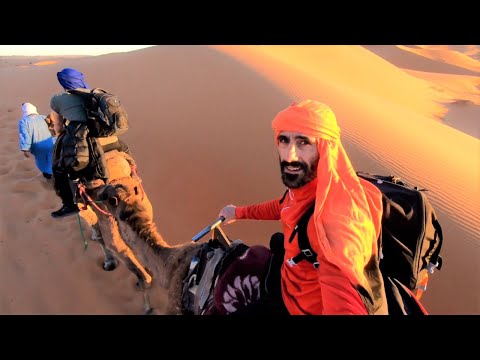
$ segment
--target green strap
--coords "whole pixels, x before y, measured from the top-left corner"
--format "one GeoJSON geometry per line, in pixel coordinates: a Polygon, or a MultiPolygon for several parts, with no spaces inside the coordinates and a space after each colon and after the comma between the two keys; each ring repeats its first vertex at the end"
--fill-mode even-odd
{"type": "Polygon", "coordinates": [[[85,238],[83,230],[81,223],[80,216],[78,212],[77,214],[77,218],[80,229],[80,231],[84,245],[84,250],[86,250],[88,246],[88,243],[85,238]]]}

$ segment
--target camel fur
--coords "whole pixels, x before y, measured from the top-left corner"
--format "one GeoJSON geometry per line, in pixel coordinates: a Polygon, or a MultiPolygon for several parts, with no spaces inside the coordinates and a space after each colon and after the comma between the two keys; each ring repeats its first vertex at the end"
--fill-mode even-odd
{"type": "MultiPolygon", "coordinates": [[[[152,276],[142,264],[137,259],[132,251],[123,239],[116,222],[113,216],[102,213],[99,209],[108,214],[108,208],[103,204],[98,202],[95,190],[104,182],[95,181],[87,185],[87,193],[96,204],[90,203],[87,208],[81,207],[80,215],[84,221],[92,227],[92,240],[97,240],[104,252],[105,257],[103,265],[104,270],[109,271],[114,270],[118,264],[117,258],[123,262],[128,269],[137,277],[139,289],[143,291],[144,299],[144,307],[145,313],[150,314],[155,312],[150,304],[148,291],[151,287],[152,283],[152,276]]],[[[110,155],[106,159],[111,176],[108,183],[114,185],[120,182],[130,182],[134,184],[140,189],[140,179],[132,177],[130,163],[134,163],[133,159],[127,154],[115,150],[108,153],[110,155]]],[[[147,196],[142,190],[136,194],[143,200],[148,211],[148,216],[153,218],[153,210],[147,196]]]]}
{"type": "Polygon", "coordinates": [[[122,237],[144,266],[151,272],[154,283],[167,290],[168,298],[168,303],[165,314],[182,314],[182,300],[183,281],[187,273],[192,257],[197,254],[201,245],[193,242],[181,245],[173,246],[166,242],[158,231],[151,214],[151,203],[145,198],[141,199],[137,194],[139,192],[138,185],[130,177],[117,181],[101,188],[97,196],[105,201],[111,214],[115,217],[122,237]]]}

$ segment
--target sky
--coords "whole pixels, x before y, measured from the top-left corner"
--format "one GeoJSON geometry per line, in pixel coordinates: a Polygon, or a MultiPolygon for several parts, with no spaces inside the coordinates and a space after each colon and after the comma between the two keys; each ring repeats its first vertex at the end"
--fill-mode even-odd
{"type": "Polygon", "coordinates": [[[99,55],[116,52],[122,52],[136,50],[154,45],[0,45],[0,56],[38,56],[67,55],[99,55]]]}

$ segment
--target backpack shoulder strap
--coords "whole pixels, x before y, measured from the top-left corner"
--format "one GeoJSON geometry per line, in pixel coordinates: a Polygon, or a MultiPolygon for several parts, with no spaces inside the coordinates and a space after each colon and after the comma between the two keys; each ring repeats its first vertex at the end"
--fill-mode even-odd
{"type": "Polygon", "coordinates": [[[317,258],[317,254],[311,247],[307,233],[307,229],[308,223],[314,211],[315,205],[314,203],[302,216],[299,221],[295,227],[293,232],[289,239],[289,242],[292,242],[295,235],[298,233],[298,245],[301,252],[287,261],[290,266],[295,266],[299,261],[306,260],[313,264],[314,268],[318,270],[319,264],[317,258]]]}
{"type": "Polygon", "coordinates": [[[101,88],[93,88],[91,91],[91,93],[95,95],[96,94],[100,95],[104,94],[108,94],[109,92],[101,88]]]}
{"type": "Polygon", "coordinates": [[[386,175],[388,176],[380,175],[373,175],[369,173],[365,172],[357,171],[356,173],[358,177],[362,178],[365,180],[379,184],[385,181],[388,182],[399,185],[405,186],[410,188],[410,186],[403,181],[403,179],[393,175],[386,175]]]}
{"type": "Polygon", "coordinates": [[[76,89],[67,90],[66,92],[70,94],[85,96],[86,95],[91,95],[93,92],[93,90],[80,88],[76,88],[76,89]]]}

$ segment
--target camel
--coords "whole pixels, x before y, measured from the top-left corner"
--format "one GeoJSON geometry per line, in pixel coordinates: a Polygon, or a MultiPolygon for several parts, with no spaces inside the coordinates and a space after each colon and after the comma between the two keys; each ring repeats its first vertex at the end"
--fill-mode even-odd
{"type": "Polygon", "coordinates": [[[230,240],[220,227],[222,219],[218,219],[195,236],[191,242],[173,246],[167,243],[158,231],[151,215],[151,204],[139,198],[137,184],[128,178],[99,188],[97,197],[102,200],[115,218],[122,237],[138,258],[152,273],[153,283],[166,290],[168,299],[166,310],[166,315],[180,315],[193,313],[216,315],[234,313],[240,308],[244,309],[261,298],[260,286],[265,286],[266,277],[270,269],[270,250],[263,246],[248,246],[240,240],[230,240]],[[198,286],[194,291],[193,309],[189,302],[193,300],[188,293],[184,293],[184,287],[189,287],[191,279],[189,270],[194,268],[195,259],[209,259],[200,278],[195,277],[198,286]],[[213,243],[200,243],[196,242],[210,231],[213,231],[213,243]],[[230,260],[223,262],[228,255],[230,260]],[[220,269],[215,265],[221,262],[220,269]],[[222,273],[215,275],[218,270],[222,273]]]}
{"type": "Polygon", "coordinates": [[[168,294],[168,303],[166,309],[166,315],[181,315],[183,312],[182,299],[183,281],[188,271],[192,257],[198,253],[201,244],[192,242],[185,244],[174,246],[168,244],[159,233],[153,220],[151,204],[145,197],[142,201],[139,195],[138,185],[132,178],[124,178],[99,188],[96,196],[105,202],[110,212],[116,219],[120,233],[125,242],[133,251],[144,266],[148,268],[151,272],[154,283],[162,288],[166,289],[168,294]]]}
{"type": "MultiPolygon", "coordinates": [[[[107,271],[112,271],[117,267],[118,263],[117,259],[120,259],[133,274],[137,277],[138,281],[137,286],[142,290],[144,297],[144,309],[146,314],[153,314],[154,310],[150,305],[149,298],[147,290],[151,287],[152,278],[148,271],[143,267],[123,240],[118,230],[118,227],[112,216],[109,215],[105,208],[101,209],[103,205],[95,203],[95,199],[87,199],[95,192],[94,189],[103,184],[103,180],[95,180],[83,185],[84,204],[79,214],[82,219],[92,228],[92,240],[97,241],[100,245],[104,253],[103,269],[107,271]]],[[[142,197],[148,200],[140,184],[140,181],[134,172],[136,168],[135,161],[126,153],[112,150],[105,153],[104,157],[109,174],[109,182],[125,177],[135,177],[135,181],[139,184],[142,191],[142,197]]],[[[61,153],[60,139],[63,135],[64,124],[63,117],[59,114],[52,110],[50,116],[52,121],[49,125],[49,129],[53,136],[58,136],[54,151],[54,164],[59,157],[61,153]]],[[[97,139],[101,144],[100,139],[97,139]]]]}
{"type": "MultiPolygon", "coordinates": [[[[117,267],[118,263],[117,258],[125,264],[125,265],[138,279],[137,286],[143,292],[144,302],[144,310],[146,314],[154,314],[155,312],[150,303],[148,290],[152,287],[152,277],[148,270],[139,262],[120,234],[117,223],[104,205],[96,201],[95,190],[105,182],[98,179],[86,184],[84,191],[84,202],[90,206],[82,207],[79,214],[84,221],[92,227],[92,240],[97,241],[100,245],[104,253],[103,269],[107,271],[112,271],[117,267]]],[[[139,177],[133,177],[131,172],[134,161],[128,154],[114,150],[105,154],[105,159],[110,173],[109,184],[130,181],[136,185],[137,189],[142,189],[137,195],[143,199],[146,208],[149,209],[148,216],[153,217],[153,211],[147,196],[141,187],[139,177]]]]}

